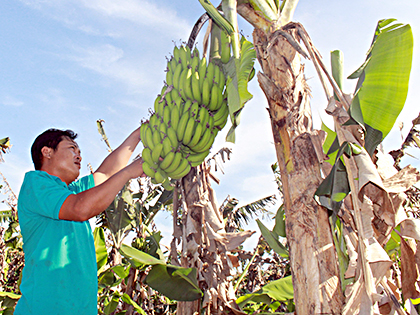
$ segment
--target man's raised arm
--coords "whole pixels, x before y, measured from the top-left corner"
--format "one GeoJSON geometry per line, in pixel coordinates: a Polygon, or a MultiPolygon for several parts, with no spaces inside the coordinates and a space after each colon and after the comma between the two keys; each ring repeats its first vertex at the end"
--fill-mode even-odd
{"type": "Polygon", "coordinates": [[[132,132],[118,148],[109,154],[99,167],[93,174],[95,185],[99,185],[115,174],[126,166],[131,156],[134,151],[140,140],[140,128],[138,128],[132,132]]]}
{"type": "Polygon", "coordinates": [[[59,219],[73,221],[85,221],[99,214],[106,209],[128,180],[139,177],[143,175],[142,165],[143,161],[139,158],[113,175],[102,183],[88,190],[75,194],[69,195],[64,202],[60,209],[59,215],[59,219]]]}

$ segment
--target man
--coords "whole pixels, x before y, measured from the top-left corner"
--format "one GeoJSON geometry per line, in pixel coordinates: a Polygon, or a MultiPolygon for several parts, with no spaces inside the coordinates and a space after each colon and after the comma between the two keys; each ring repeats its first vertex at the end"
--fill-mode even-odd
{"type": "Polygon", "coordinates": [[[143,176],[142,159],[138,159],[126,166],[130,157],[140,140],[139,128],[130,134],[124,142],[106,158],[95,172],[76,181],[81,167],[81,151],[74,140],[77,135],[70,130],[49,129],[37,137],[32,146],[31,152],[36,171],[27,172],[18,197],[18,213],[23,241],[25,261],[20,288],[22,295],[15,309],[15,315],[76,315],[97,315],[97,277],[96,260],[93,236],[88,220],[105,210],[128,180],[143,176]]]}

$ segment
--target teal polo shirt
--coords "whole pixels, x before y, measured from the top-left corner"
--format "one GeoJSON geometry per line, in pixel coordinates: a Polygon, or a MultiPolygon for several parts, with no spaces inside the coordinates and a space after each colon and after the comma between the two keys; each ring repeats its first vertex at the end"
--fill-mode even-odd
{"type": "Polygon", "coordinates": [[[25,260],[20,288],[22,295],[17,304],[14,315],[97,315],[97,269],[94,243],[92,231],[88,221],[80,222],[63,220],[59,220],[59,212],[63,203],[68,196],[94,187],[93,175],[86,176],[68,186],[57,177],[42,171],[29,171],[25,176],[18,198],[18,214],[22,237],[25,260]]]}

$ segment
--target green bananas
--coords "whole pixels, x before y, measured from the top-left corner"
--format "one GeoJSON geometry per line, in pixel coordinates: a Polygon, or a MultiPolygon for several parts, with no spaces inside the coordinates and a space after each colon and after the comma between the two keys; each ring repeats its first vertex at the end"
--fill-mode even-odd
{"type": "Polygon", "coordinates": [[[207,63],[206,57],[200,58],[197,47],[193,51],[187,46],[175,46],[172,58],[168,61],[165,85],[154,101],[154,111],[146,122],[143,122],[140,128],[140,136],[144,146],[142,154],[143,158],[143,172],[152,178],[152,183],[161,183],[165,189],[170,190],[174,188],[173,180],[181,179],[189,172],[191,168],[200,165],[208,155],[218,133],[226,124],[229,112],[225,87],[226,81],[225,75],[220,67],[213,62],[207,63]]]}

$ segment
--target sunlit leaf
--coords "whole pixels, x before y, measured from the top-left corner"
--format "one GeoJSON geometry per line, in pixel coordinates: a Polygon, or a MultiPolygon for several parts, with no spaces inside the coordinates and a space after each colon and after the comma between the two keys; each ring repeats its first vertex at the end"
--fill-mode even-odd
{"type": "Polygon", "coordinates": [[[389,26],[395,19],[379,20],[373,41],[367,57],[365,63],[355,72],[349,78],[359,78],[350,111],[353,118],[359,123],[363,125],[368,126],[382,133],[382,140],[389,133],[404,105],[407,95],[409,78],[411,70],[413,45],[413,37],[410,25],[396,24],[389,26]]]}
{"type": "Polygon", "coordinates": [[[282,237],[286,237],[285,219],[284,214],[284,204],[282,204],[279,208],[276,214],[275,219],[275,225],[272,231],[282,237]]]}
{"type": "Polygon", "coordinates": [[[261,221],[257,219],[256,221],[265,240],[268,244],[276,253],[282,257],[287,258],[289,257],[289,253],[287,249],[284,245],[280,243],[279,239],[279,235],[274,232],[269,230],[261,221]]]}
{"type": "Polygon", "coordinates": [[[131,264],[136,268],[146,265],[166,264],[164,260],[162,260],[158,259],[150,255],[132,247],[124,244],[121,245],[120,251],[123,256],[128,259],[131,264]]]}
{"type": "Polygon", "coordinates": [[[106,265],[108,255],[105,241],[105,237],[103,229],[100,227],[96,227],[93,232],[95,249],[96,253],[97,269],[100,272],[102,268],[106,265]]]}
{"type": "Polygon", "coordinates": [[[288,276],[281,279],[275,280],[270,282],[259,290],[250,294],[243,295],[236,300],[236,302],[241,308],[247,303],[253,301],[259,301],[268,304],[267,302],[271,302],[271,299],[278,301],[285,301],[293,299],[294,295],[292,279],[292,276],[288,276]],[[266,299],[260,299],[264,297],[266,299]]]}
{"type": "Polygon", "coordinates": [[[226,86],[228,99],[229,110],[232,126],[228,133],[226,140],[235,143],[235,130],[240,122],[240,115],[245,103],[249,101],[252,97],[248,90],[248,84],[250,75],[254,66],[256,55],[255,49],[252,43],[242,37],[241,40],[241,55],[239,60],[235,58],[231,58],[229,62],[224,66],[227,76],[226,86]]]}
{"type": "Polygon", "coordinates": [[[147,315],[147,314],[137,303],[132,300],[130,296],[126,293],[125,292],[121,298],[122,300],[123,301],[128,304],[133,306],[134,310],[140,314],[141,315],[147,315]]]}
{"type": "Polygon", "coordinates": [[[327,136],[323,144],[323,149],[324,153],[328,155],[329,159],[326,161],[332,165],[334,165],[337,152],[339,148],[337,137],[337,134],[322,122],[321,129],[327,133],[327,136]]]}
{"type": "Polygon", "coordinates": [[[193,301],[202,297],[202,293],[197,284],[197,276],[195,268],[185,268],[174,266],[157,264],[159,265],[154,265],[147,275],[145,282],[151,287],[171,299],[179,301],[193,301]]]}

